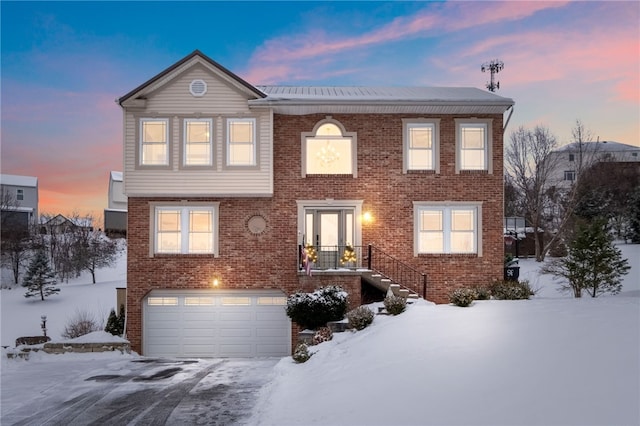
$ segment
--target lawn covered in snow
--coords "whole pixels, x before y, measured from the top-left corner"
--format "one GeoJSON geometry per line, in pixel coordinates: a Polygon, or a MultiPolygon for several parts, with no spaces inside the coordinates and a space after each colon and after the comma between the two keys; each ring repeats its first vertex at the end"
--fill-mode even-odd
{"type": "MultiPolygon", "coordinates": [[[[640,425],[640,245],[620,245],[631,266],[620,295],[577,299],[558,293],[551,277],[538,274],[539,264],[532,260],[521,260],[521,279],[528,279],[538,294],[529,301],[475,301],[468,309],[419,301],[398,316],[377,316],[370,327],[358,332],[335,333],[333,340],[313,347],[314,355],[305,364],[295,364],[289,356],[280,360],[258,398],[249,425],[614,425],[640,425]]],[[[39,334],[40,315],[48,315],[50,334],[55,340],[64,327],[65,319],[79,308],[104,312],[104,319],[115,302],[115,287],[125,286],[124,263],[122,258],[116,269],[98,272],[98,284],[92,285],[89,277],[60,285],[62,291],[43,302],[23,298],[23,288],[0,291],[2,311],[2,344],[12,345],[17,336],[39,334]]],[[[81,375],[101,362],[106,364],[123,355],[101,354],[92,363],[79,363],[76,357],[83,355],[40,355],[29,361],[2,359],[3,372],[10,361],[10,371],[24,369],[24,383],[42,382],[42,377],[31,377],[30,363],[51,362],[56,374],[81,375]]],[[[22,392],[25,400],[32,396],[33,388],[6,389],[3,383],[2,392],[22,392]]]]}

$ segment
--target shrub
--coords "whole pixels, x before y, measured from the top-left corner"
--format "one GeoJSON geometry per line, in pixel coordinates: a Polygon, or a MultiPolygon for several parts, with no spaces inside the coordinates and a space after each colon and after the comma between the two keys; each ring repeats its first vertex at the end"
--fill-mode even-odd
{"type": "Polygon", "coordinates": [[[122,336],[124,332],[125,317],[124,306],[123,304],[120,309],[120,314],[116,316],[115,310],[111,309],[105,328],[105,331],[117,336],[122,336]]]}
{"type": "Polygon", "coordinates": [[[295,322],[302,327],[313,329],[324,325],[330,321],[337,321],[343,319],[348,307],[348,295],[340,286],[329,286],[310,293],[306,293],[298,292],[288,297],[286,311],[287,315],[295,322]]]}
{"type": "Polygon", "coordinates": [[[328,341],[332,340],[333,336],[333,334],[332,330],[328,327],[323,327],[319,329],[318,329],[314,335],[312,339],[312,345],[316,345],[326,341],[328,341]]]}
{"type": "Polygon", "coordinates": [[[476,295],[476,300],[489,300],[491,297],[491,292],[489,288],[485,287],[477,287],[476,289],[475,287],[476,295]]]}
{"type": "Polygon", "coordinates": [[[297,363],[303,363],[307,361],[313,354],[309,352],[307,344],[303,343],[299,343],[296,347],[294,352],[292,356],[293,360],[297,363]]]}
{"type": "Polygon", "coordinates": [[[73,339],[95,331],[99,331],[103,329],[103,327],[101,323],[97,321],[95,316],[86,310],[76,310],[74,316],[69,319],[61,336],[66,339],[73,339]]]}
{"type": "Polygon", "coordinates": [[[528,299],[533,294],[528,282],[529,281],[498,281],[491,286],[491,293],[494,298],[500,300],[513,300],[528,299]]]}
{"type": "Polygon", "coordinates": [[[347,317],[350,328],[357,330],[361,330],[365,328],[373,322],[374,316],[374,312],[369,308],[365,306],[360,306],[347,313],[347,317]]]}
{"type": "Polygon", "coordinates": [[[406,307],[406,299],[402,297],[389,294],[391,295],[386,296],[383,302],[385,308],[389,314],[393,315],[397,315],[405,311],[406,307]]]}
{"type": "Polygon", "coordinates": [[[449,296],[450,303],[454,304],[460,307],[467,307],[475,300],[477,296],[477,292],[473,289],[469,288],[458,288],[453,291],[449,296]]]}

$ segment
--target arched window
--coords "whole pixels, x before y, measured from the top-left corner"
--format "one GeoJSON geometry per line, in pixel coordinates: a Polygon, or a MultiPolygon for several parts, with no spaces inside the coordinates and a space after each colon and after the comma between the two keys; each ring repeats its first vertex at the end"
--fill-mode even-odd
{"type": "Polygon", "coordinates": [[[316,174],[323,175],[330,174],[351,175],[356,176],[356,136],[355,132],[346,132],[340,123],[329,118],[322,121],[316,125],[313,132],[306,132],[302,134],[303,175],[312,175],[316,174]]]}

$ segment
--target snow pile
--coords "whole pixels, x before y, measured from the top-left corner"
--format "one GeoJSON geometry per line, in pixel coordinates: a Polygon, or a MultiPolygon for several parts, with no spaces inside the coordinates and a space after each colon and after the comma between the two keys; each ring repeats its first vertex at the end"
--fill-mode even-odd
{"type": "Polygon", "coordinates": [[[72,339],[62,340],[54,343],[128,343],[128,340],[118,336],[115,336],[110,333],[103,331],[92,332],[72,339]]]}

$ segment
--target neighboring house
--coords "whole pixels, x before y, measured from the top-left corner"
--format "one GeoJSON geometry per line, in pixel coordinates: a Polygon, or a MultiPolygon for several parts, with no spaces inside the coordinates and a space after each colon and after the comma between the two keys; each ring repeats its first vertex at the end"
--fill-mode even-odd
{"type": "Polygon", "coordinates": [[[56,216],[48,218],[42,218],[40,228],[42,234],[63,234],[75,231],[80,228],[85,229],[89,231],[93,231],[93,226],[91,218],[68,218],[58,213],[56,216]]]}
{"type": "Polygon", "coordinates": [[[596,142],[571,143],[558,148],[549,154],[549,161],[554,165],[552,174],[549,179],[549,186],[566,189],[570,187],[576,179],[577,173],[596,163],[609,162],[640,162],[640,147],[612,141],[594,141],[596,142]]]}
{"type": "Polygon", "coordinates": [[[16,228],[14,227],[26,228],[37,223],[38,215],[38,177],[3,174],[0,177],[0,192],[1,196],[0,205],[1,224],[3,231],[16,228]]]}
{"type": "Polygon", "coordinates": [[[104,210],[104,233],[110,236],[126,236],[127,222],[127,198],[124,194],[123,179],[123,173],[118,171],[111,171],[109,178],[108,201],[108,208],[104,210]]]}
{"type": "Polygon", "coordinates": [[[305,87],[252,85],[196,50],[189,55],[117,100],[124,111],[124,191],[128,199],[127,338],[136,352],[152,356],[288,356],[298,330],[285,315],[286,296],[298,291],[310,291],[329,284],[342,285],[349,293],[352,308],[381,283],[368,270],[381,272],[410,291],[423,295],[426,275],[426,299],[446,304],[450,292],[457,287],[489,284],[503,278],[503,114],[513,106],[513,100],[474,88],[394,87],[305,87]],[[302,245],[313,245],[309,256],[301,256],[302,245]],[[315,260],[305,273],[304,257],[315,260]]]}

